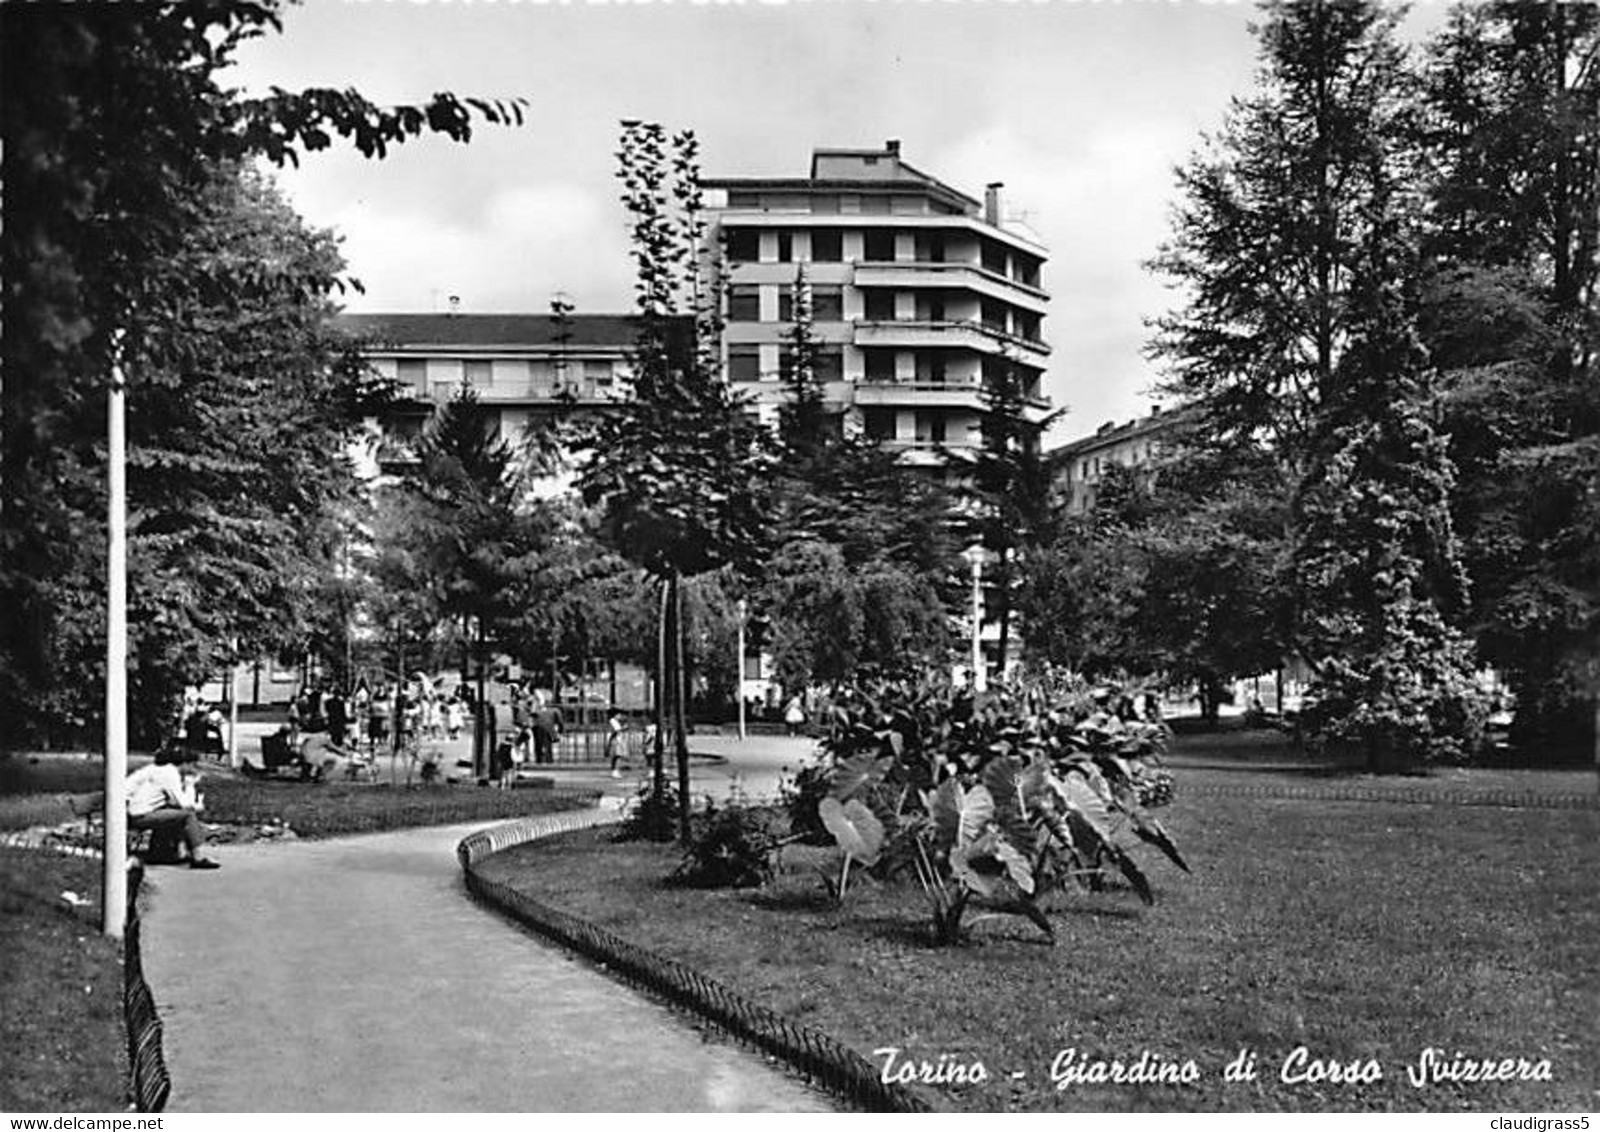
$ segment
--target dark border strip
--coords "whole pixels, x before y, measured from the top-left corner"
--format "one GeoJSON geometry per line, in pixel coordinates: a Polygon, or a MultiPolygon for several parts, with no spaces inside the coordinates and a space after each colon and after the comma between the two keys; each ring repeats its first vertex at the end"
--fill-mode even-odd
{"type": "Polygon", "coordinates": [[[124,1014],[128,1043],[133,1099],[138,1112],[163,1112],[171,1090],[171,1080],[164,1058],[162,1043],[163,1030],[152,993],[142,970],[141,943],[141,921],[137,908],[137,901],[143,878],[143,867],[135,865],[128,871],[128,893],[123,952],[124,984],[124,1014]]]}
{"type": "Polygon", "coordinates": [[[467,887],[473,895],[543,935],[599,963],[609,972],[698,1014],[729,1033],[777,1057],[846,1102],[871,1112],[929,1112],[932,1108],[920,1096],[900,1086],[883,1082],[877,1070],[866,1059],[830,1036],[752,1002],[713,979],[677,961],[655,954],[587,921],[551,907],[503,883],[485,879],[477,872],[477,864],[487,857],[520,844],[603,821],[593,811],[578,815],[554,815],[554,820],[530,819],[475,833],[462,841],[457,850],[467,887]]]}
{"type": "Polygon", "coordinates": [[[1600,809],[1600,795],[1519,791],[1450,790],[1424,787],[1391,789],[1344,785],[1314,784],[1309,785],[1197,783],[1179,778],[1178,794],[1196,797],[1241,797],[1274,799],[1446,805],[1571,810],[1600,809]]]}

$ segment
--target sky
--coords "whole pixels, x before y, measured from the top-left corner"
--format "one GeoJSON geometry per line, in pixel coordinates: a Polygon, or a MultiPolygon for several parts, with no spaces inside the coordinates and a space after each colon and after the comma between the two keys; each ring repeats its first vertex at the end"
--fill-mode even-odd
{"type": "MultiPolygon", "coordinates": [[[[435,91],[528,102],[522,128],[479,126],[467,145],[423,137],[371,162],[347,146],[309,155],[277,177],[308,222],[340,232],[349,269],[366,290],[346,298],[346,310],[363,312],[443,310],[453,294],[465,312],[546,312],[556,291],[568,294],[583,313],[630,311],[633,280],[614,172],[619,120],[634,117],[697,133],[705,177],[806,176],[813,147],[875,148],[894,137],[908,163],[974,197],[991,181],[1051,251],[1043,282],[1052,297],[1042,334],[1054,346],[1044,390],[1065,413],[1051,431],[1052,445],[1143,414],[1159,401],[1146,321],[1175,307],[1178,297],[1142,266],[1169,235],[1175,170],[1223,120],[1231,96],[1249,93],[1256,64],[1251,5],[1193,0],[1090,2],[1023,0],[818,0],[790,3],[420,3],[413,0],[311,0],[285,9],[283,32],[248,43],[223,81],[250,93],[318,86],[353,88],[384,105],[423,101],[435,91]]],[[[1424,4],[1407,25],[1426,28],[1443,9],[1424,4]]]]}

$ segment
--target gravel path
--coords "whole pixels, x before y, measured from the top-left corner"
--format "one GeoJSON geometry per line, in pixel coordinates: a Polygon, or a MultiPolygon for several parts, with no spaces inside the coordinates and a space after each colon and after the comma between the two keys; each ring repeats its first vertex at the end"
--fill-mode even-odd
{"type": "Polygon", "coordinates": [[[220,872],[157,868],[148,873],[143,963],[165,1026],[165,1048],[173,1082],[170,1111],[829,1111],[828,1100],[744,1048],[702,1038],[685,1018],[637,995],[474,903],[463,888],[453,850],[470,825],[310,842],[219,847],[220,872]]]}

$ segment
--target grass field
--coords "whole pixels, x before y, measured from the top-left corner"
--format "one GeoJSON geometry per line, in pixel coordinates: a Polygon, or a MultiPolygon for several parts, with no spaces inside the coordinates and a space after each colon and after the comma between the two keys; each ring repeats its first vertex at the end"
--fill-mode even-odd
{"type": "Polygon", "coordinates": [[[604,832],[589,831],[523,847],[484,863],[488,874],[693,966],[773,1008],[822,1028],[882,1065],[874,1050],[898,1047],[900,1060],[939,1066],[983,1064],[989,1079],[981,1084],[923,1086],[936,1104],[965,1110],[1592,1110],[1600,1100],[1600,917],[1595,878],[1600,859],[1600,811],[1212,796],[1184,799],[1184,782],[1254,779],[1237,769],[1179,772],[1178,803],[1161,814],[1195,871],[1187,876],[1152,856],[1147,864],[1158,902],[1147,909],[1125,891],[1053,895],[1056,947],[1025,921],[1010,916],[980,922],[962,948],[931,947],[919,891],[862,883],[840,909],[826,899],[820,879],[794,855],[776,882],[762,890],[697,892],[665,883],[678,855],[670,847],[609,843],[604,832]],[[1408,1072],[1430,1048],[1445,1058],[1548,1061],[1550,1081],[1410,1083],[1408,1072]],[[1066,1050],[1082,1059],[1195,1066],[1197,1081],[1182,1085],[1061,1082],[1066,1050]],[[1284,1061],[1303,1046],[1305,1059],[1356,1066],[1365,1083],[1331,1083],[1306,1064],[1281,1079],[1284,1061]],[[1257,1054],[1255,1081],[1224,1082],[1223,1069],[1245,1048],[1257,1054]]]}
{"type": "Polygon", "coordinates": [[[122,1010],[121,946],[98,933],[99,861],[0,849],[0,1052],[0,1110],[16,1113],[117,1112],[125,1107],[128,1072],[122,1010]],[[94,900],[89,906],[76,908],[61,898],[68,891],[94,900]]]}
{"type": "MultiPolygon", "coordinates": [[[[516,817],[592,804],[593,793],[531,788],[502,791],[467,785],[459,786],[354,782],[303,783],[290,779],[250,780],[227,769],[206,766],[200,788],[207,802],[203,818],[209,823],[242,827],[242,831],[267,823],[283,823],[301,837],[319,837],[427,825],[516,817]]],[[[68,795],[96,792],[103,788],[101,760],[79,756],[14,756],[0,759],[0,830],[63,823],[73,819],[68,795]]]]}

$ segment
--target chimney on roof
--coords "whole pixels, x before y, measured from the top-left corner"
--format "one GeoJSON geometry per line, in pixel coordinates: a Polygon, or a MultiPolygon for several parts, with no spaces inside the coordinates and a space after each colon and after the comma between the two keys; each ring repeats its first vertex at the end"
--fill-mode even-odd
{"type": "Polygon", "coordinates": [[[449,314],[453,316],[460,314],[460,296],[451,294],[448,298],[449,314]]]}
{"type": "Polygon", "coordinates": [[[1003,182],[991,182],[986,186],[984,216],[985,223],[998,227],[1001,222],[1001,191],[1003,187],[1003,182]]]}
{"type": "Polygon", "coordinates": [[[888,154],[898,157],[900,150],[900,139],[888,139],[885,144],[885,148],[888,154]]]}

